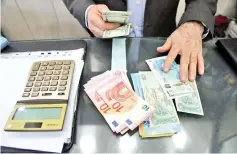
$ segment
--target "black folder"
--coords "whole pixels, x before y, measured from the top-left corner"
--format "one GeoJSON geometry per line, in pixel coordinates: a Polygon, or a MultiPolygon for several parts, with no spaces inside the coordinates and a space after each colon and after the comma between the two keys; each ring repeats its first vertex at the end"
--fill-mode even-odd
{"type": "Polygon", "coordinates": [[[219,53],[223,56],[226,61],[228,61],[229,64],[237,70],[237,38],[232,38],[234,39],[222,39],[217,41],[216,44],[219,49],[218,48],[219,53]]]}

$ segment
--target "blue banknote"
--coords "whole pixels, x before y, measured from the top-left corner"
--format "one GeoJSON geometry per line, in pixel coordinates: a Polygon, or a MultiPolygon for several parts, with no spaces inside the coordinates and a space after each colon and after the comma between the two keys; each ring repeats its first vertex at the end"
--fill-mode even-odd
{"type": "Polygon", "coordinates": [[[139,73],[131,73],[131,76],[133,84],[134,89],[137,94],[144,100],[144,98],[145,100],[144,95],[141,84],[139,73]]]}

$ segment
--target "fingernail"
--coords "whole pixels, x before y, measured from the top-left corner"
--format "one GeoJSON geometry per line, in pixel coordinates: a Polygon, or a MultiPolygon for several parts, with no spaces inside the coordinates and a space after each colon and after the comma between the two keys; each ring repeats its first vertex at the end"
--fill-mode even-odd
{"type": "Polygon", "coordinates": [[[164,72],[168,72],[168,70],[169,70],[167,66],[164,66],[163,68],[164,72]]]}
{"type": "Polygon", "coordinates": [[[202,69],[201,68],[200,75],[203,75],[204,74],[204,70],[202,69]]]}
{"type": "Polygon", "coordinates": [[[157,47],[157,50],[159,50],[163,47],[157,47]]]}
{"type": "Polygon", "coordinates": [[[195,79],[194,75],[191,74],[190,76],[190,80],[193,81],[195,79]]]}
{"type": "Polygon", "coordinates": [[[180,80],[183,82],[185,82],[186,78],[186,76],[182,73],[180,76],[180,80]]]}

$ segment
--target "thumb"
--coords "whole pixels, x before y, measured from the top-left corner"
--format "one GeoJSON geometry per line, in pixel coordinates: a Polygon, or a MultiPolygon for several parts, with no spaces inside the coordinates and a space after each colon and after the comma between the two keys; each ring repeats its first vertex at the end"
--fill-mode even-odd
{"type": "Polygon", "coordinates": [[[103,11],[109,11],[109,9],[106,5],[102,4],[98,4],[100,5],[97,5],[97,8],[101,14],[103,11]]]}
{"type": "Polygon", "coordinates": [[[163,46],[157,48],[157,51],[163,53],[163,52],[167,52],[171,47],[171,40],[172,39],[168,38],[163,46]]]}

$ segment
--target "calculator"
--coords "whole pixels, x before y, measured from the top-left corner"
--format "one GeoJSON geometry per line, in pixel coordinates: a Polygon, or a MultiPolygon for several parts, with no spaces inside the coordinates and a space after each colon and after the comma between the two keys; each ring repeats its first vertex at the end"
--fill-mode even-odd
{"type": "Polygon", "coordinates": [[[27,79],[22,95],[14,107],[4,128],[5,131],[55,131],[62,130],[66,113],[68,103],[75,63],[73,60],[51,60],[49,61],[40,61],[33,63],[28,75],[27,79]]]}
{"type": "Polygon", "coordinates": [[[18,102],[25,102],[30,101],[31,103],[35,102],[36,103],[42,102],[43,103],[47,101],[49,103],[53,101],[63,102],[63,103],[69,99],[70,86],[71,86],[73,72],[74,70],[74,65],[75,65],[73,60],[58,60],[54,61],[42,61],[33,63],[32,67],[29,73],[27,81],[21,98],[18,102]]]}

